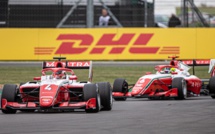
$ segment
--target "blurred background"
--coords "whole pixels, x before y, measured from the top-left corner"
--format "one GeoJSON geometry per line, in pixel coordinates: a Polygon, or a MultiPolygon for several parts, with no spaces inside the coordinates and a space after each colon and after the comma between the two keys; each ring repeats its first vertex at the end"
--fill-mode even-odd
{"type": "Polygon", "coordinates": [[[160,27],[164,28],[168,27],[168,22],[170,17],[174,14],[180,19],[181,23],[182,24],[176,27],[215,27],[215,0],[0,0],[0,27],[27,27],[32,28],[36,27],[47,28],[63,27],[70,28],[74,28],[99,27],[98,24],[99,18],[101,15],[101,11],[103,8],[107,9],[110,17],[111,18],[108,27],[160,27]]]}

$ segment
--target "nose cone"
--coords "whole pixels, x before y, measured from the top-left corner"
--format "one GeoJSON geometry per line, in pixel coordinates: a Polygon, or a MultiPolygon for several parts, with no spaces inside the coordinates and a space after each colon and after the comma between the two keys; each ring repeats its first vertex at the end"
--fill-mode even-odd
{"type": "Polygon", "coordinates": [[[139,94],[141,90],[141,87],[134,87],[131,92],[131,95],[134,96],[139,94]]]}
{"type": "Polygon", "coordinates": [[[146,78],[140,78],[135,85],[132,90],[131,93],[132,96],[143,94],[144,91],[150,81],[150,79],[146,78]]]}
{"type": "Polygon", "coordinates": [[[40,100],[40,106],[43,107],[48,107],[52,106],[53,98],[49,97],[41,97],[40,100]]]}
{"type": "Polygon", "coordinates": [[[56,94],[58,90],[58,86],[56,85],[49,84],[45,84],[41,86],[40,89],[40,106],[43,107],[48,107],[53,106],[51,105],[55,103],[53,102],[56,94]]]}

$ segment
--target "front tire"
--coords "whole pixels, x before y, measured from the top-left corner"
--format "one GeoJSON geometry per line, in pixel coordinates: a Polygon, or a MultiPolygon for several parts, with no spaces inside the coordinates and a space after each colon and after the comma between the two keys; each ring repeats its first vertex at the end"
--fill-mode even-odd
{"type": "MultiPolygon", "coordinates": [[[[7,84],[5,84],[3,88],[2,93],[1,99],[6,99],[8,103],[9,102],[14,102],[16,101],[17,89],[17,85],[7,84]]],[[[12,109],[8,109],[6,108],[7,109],[2,109],[2,113],[7,114],[15,114],[17,110],[12,109]]]]}
{"type": "Polygon", "coordinates": [[[94,109],[85,109],[86,113],[96,113],[100,111],[100,107],[101,103],[100,96],[98,88],[96,84],[85,84],[83,90],[83,97],[85,102],[92,98],[96,98],[96,108],[94,109]]]}
{"type": "Polygon", "coordinates": [[[187,86],[186,82],[184,78],[179,78],[181,77],[177,78],[174,78],[172,81],[172,88],[177,88],[178,90],[178,97],[175,97],[176,100],[182,100],[187,98],[187,86]]]}
{"type": "MultiPolygon", "coordinates": [[[[126,94],[128,91],[128,84],[126,80],[121,78],[116,78],[118,79],[115,79],[113,86],[113,92],[120,92],[126,94]]],[[[126,96],[124,97],[114,97],[114,100],[117,101],[124,101],[128,98],[126,96]]]]}
{"type": "Polygon", "coordinates": [[[109,82],[100,82],[102,83],[98,83],[99,90],[101,99],[101,105],[103,106],[102,110],[105,110],[110,111],[112,109],[113,101],[112,94],[112,90],[111,86],[109,82]]]}

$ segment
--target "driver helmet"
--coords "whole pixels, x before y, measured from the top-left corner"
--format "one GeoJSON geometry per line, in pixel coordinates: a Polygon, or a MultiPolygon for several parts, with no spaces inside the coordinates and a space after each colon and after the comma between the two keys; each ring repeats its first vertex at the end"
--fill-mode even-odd
{"type": "Polygon", "coordinates": [[[55,78],[58,79],[66,79],[66,72],[61,70],[57,71],[55,74],[55,78]]]}
{"type": "Polygon", "coordinates": [[[170,73],[175,72],[177,70],[175,68],[171,68],[170,71],[170,73]]]}

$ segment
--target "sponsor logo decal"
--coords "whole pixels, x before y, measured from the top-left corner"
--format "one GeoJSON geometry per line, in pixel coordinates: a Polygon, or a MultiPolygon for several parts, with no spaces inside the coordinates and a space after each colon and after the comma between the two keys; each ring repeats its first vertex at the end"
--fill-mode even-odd
{"type": "Polygon", "coordinates": [[[61,43],[59,46],[55,47],[35,47],[34,50],[34,54],[37,55],[49,55],[54,54],[71,55],[78,54],[87,53],[91,55],[102,54],[106,52],[107,51],[109,55],[116,54],[122,54],[123,52],[127,52],[131,54],[180,54],[180,47],[174,46],[167,46],[163,47],[157,46],[152,46],[148,45],[149,41],[153,38],[154,34],[152,33],[142,33],[138,34],[132,33],[123,33],[122,35],[114,34],[103,34],[99,39],[95,38],[90,34],[61,34],[57,37],[57,41],[60,41],[61,43]]]}

